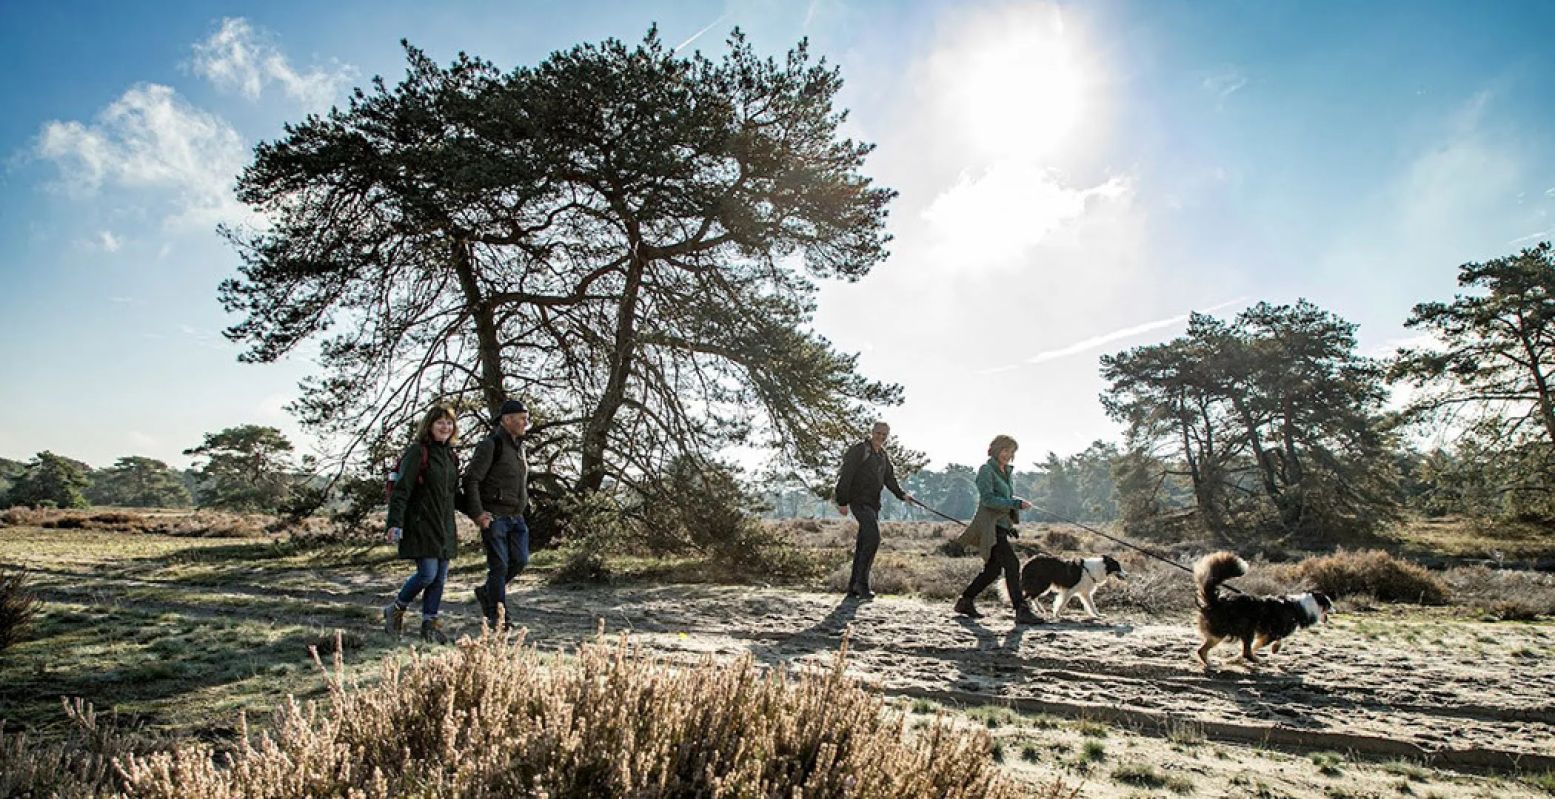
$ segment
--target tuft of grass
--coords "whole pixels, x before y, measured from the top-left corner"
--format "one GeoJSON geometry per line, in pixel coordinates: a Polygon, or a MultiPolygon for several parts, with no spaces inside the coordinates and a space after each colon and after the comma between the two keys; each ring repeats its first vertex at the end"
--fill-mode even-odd
{"type": "Polygon", "coordinates": [[[1317,752],[1310,756],[1311,761],[1322,775],[1333,777],[1342,775],[1343,771],[1341,767],[1344,763],[1343,755],[1332,752],[1317,752]]]}
{"type": "Polygon", "coordinates": [[[1197,746],[1206,740],[1204,725],[1188,720],[1171,719],[1168,723],[1166,731],[1166,738],[1171,742],[1180,746],[1187,747],[1197,746]]]}
{"type": "Polygon", "coordinates": [[[1106,747],[1101,741],[1094,740],[1084,742],[1081,753],[1081,760],[1087,762],[1099,762],[1105,759],[1106,755],[1106,747]]]}
{"type": "Polygon", "coordinates": [[[1113,780],[1118,782],[1149,789],[1165,789],[1178,794],[1185,794],[1193,792],[1193,782],[1180,776],[1164,774],[1149,764],[1126,764],[1115,769],[1112,773],[1113,780]]]}
{"type": "Polygon", "coordinates": [[[1105,725],[1098,722],[1087,720],[1083,720],[1075,723],[1076,730],[1083,736],[1093,738],[1106,738],[1109,732],[1109,728],[1105,725]]]}

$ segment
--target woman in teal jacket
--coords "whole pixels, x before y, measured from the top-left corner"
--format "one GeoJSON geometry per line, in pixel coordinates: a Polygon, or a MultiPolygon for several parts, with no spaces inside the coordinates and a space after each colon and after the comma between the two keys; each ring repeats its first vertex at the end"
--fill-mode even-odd
{"type": "Polygon", "coordinates": [[[986,559],[985,567],[958,599],[954,608],[957,613],[975,618],[982,615],[974,606],[975,597],[994,582],[1002,570],[1009,596],[1015,611],[1016,623],[1022,625],[1041,623],[1041,619],[1032,612],[1022,595],[1019,582],[1019,561],[1009,540],[1017,535],[1013,524],[1018,520],[1018,511],[1031,508],[1030,502],[1013,495],[1013,471],[1010,464],[1019,445],[1011,436],[999,435],[990,444],[988,450],[989,459],[979,470],[976,480],[979,496],[979,508],[971,523],[958,540],[964,546],[977,548],[986,559]]]}
{"type": "Polygon", "coordinates": [[[390,496],[387,524],[387,540],[398,543],[399,557],[415,561],[417,571],[404,583],[395,600],[383,609],[386,630],[392,635],[400,635],[406,610],[418,593],[422,595],[421,637],[428,642],[449,643],[441,628],[438,613],[451,559],[458,548],[454,515],[459,469],[452,447],[457,441],[456,419],[452,408],[440,405],[429,410],[418,427],[415,438],[402,455],[390,496]]]}

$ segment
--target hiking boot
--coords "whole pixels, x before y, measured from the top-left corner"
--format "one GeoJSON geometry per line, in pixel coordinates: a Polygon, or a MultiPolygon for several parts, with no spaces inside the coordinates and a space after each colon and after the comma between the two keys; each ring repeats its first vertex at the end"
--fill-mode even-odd
{"type": "Polygon", "coordinates": [[[384,620],[385,629],[388,634],[398,637],[402,632],[403,628],[403,622],[406,610],[398,605],[396,601],[391,603],[382,609],[384,620]]]}
{"type": "Polygon", "coordinates": [[[450,638],[441,630],[440,620],[435,619],[423,619],[420,630],[420,635],[423,641],[435,644],[446,644],[450,643],[450,638]]]}
{"type": "Polygon", "coordinates": [[[482,613],[488,619],[495,617],[495,609],[491,601],[485,584],[480,584],[474,590],[474,594],[482,613]]]}
{"type": "Polygon", "coordinates": [[[1045,620],[1036,615],[1029,606],[1024,603],[1016,607],[1015,620],[1015,625],[1039,625],[1045,623],[1045,620]]]}
{"type": "Polygon", "coordinates": [[[958,614],[973,618],[980,618],[982,615],[975,607],[973,598],[962,596],[955,602],[954,611],[958,614]]]}

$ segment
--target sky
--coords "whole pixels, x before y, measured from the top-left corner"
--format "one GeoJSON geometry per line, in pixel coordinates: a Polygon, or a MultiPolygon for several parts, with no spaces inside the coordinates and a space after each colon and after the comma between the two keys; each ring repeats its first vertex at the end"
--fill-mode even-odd
{"type": "Polygon", "coordinates": [[[206,433],[245,423],[277,425],[305,452],[314,444],[284,409],[314,365],[304,356],[269,365],[243,364],[220,330],[239,321],[221,310],[216,288],[239,264],[216,225],[251,221],[230,188],[257,143],[281,136],[285,124],[328,109],[378,74],[395,83],[404,73],[403,38],[445,64],[463,50],[509,69],[588,40],[638,41],[654,23],[667,43],[716,57],[737,25],[760,52],[778,56],[803,38],[843,74],[844,135],[878,145],[864,171],[900,194],[890,209],[891,256],[860,281],[824,283],[814,326],[872,378],[902,385],[906,403],[880,411],[902,443],[928,453],[933,464],[978,463],[995,433],[1016,436],[1025,462],[1122,435],[1102,409],[1098,357],[1181,336],[1193,310],[1228,319],[1252,303],[1308,300],[1357,324],[1361,353],[1381,357],[1417,337],[1402,325],[1416,302],[1451,299],[1459,264],[1506,255],[1555,235],[1555,55],[1555,2],[1507,0],[1498,3],[1119,0],[1087,2],[885,2],[760,0],[649,2],[158,2],[62,2],[0,2],[0,304],[0,457],[26,461],[45,448],[102,467],[125,455],[147,455],[181,467],[206,433]]]}

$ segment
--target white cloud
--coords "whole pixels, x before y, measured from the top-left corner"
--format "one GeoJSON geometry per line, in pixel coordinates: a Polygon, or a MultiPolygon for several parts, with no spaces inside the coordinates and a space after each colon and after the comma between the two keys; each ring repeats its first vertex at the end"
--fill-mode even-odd
{"type": "Polygon", "coordinates": [[[93,123],[50,121],[43,126],[34,152],[56,163],[61,173],[60,187],[79,196],[92,196],[105,187],[167,191],[175,213],[167,220],[170,225],[208,227],[219,221],[245,219],[246,213],[230,191],[236,175],[246,161],[247,149],[240,135],[223,119],[187,104],[169,87],[156,84],[139,84],[104,109],[93,123]]]}
{"type": "Polygon", "coordinates": [[[120,250],[122,245],[121,241],[110,231],[101,231],[98,238],[98,245],[106,252],[112,253],[120,250]]]}
{"type": "Polygon", "coordinates": [[[935,262],[954,265],[958,269],[1011,264],[1065,223],[1082,217],[1094,203],[1126,202],[1132,193],[1131,180],[1117,176],[1090,188],[1075,188],[1064,184],[1054,172],[1031,163],[1008,161],[991,166],[978,178],[965,175],[930,203],[921,214],[930,227],[935,262]]]}
{"type": "Polygon", "coordinates": [[[251,100],[258,100],[267,85],[278,84],[287,97],[311,109],[327,108],[356,75],[353,67],[337,65],[334,70],[314,69],[305,73],[296,70],[266,32],[258,31],[244,18],[225,18],[217,32],[194,46],[193,70],[220,89],[239,93],[251,100]]]}
{"type": "MultiPolygon", "coordinates": [[[[1025,363],[1036,364],[1093,350],[1116,341],[1132,338],[1153,331],[1182,324],[1188,321],[1190,314],[1182,314],[1168,318],[1144,323],[1127,327],[1087,339],[1060,349],[1041,352],[1027,359],[1025,363]]],[[[1245,304],[1246,298],[1241,297],[1215,304],[1198,312],[1209,313],[1236,305],[1245,304]]]]}
{"type": "Polygon", "coordinates": [[[1228,66],[1202,79],[1202,87],[1216,97],[1217,107],[1223,104],[1225,100],[1247,84],[1247,79],[1235,66],[1228,66]]]}

